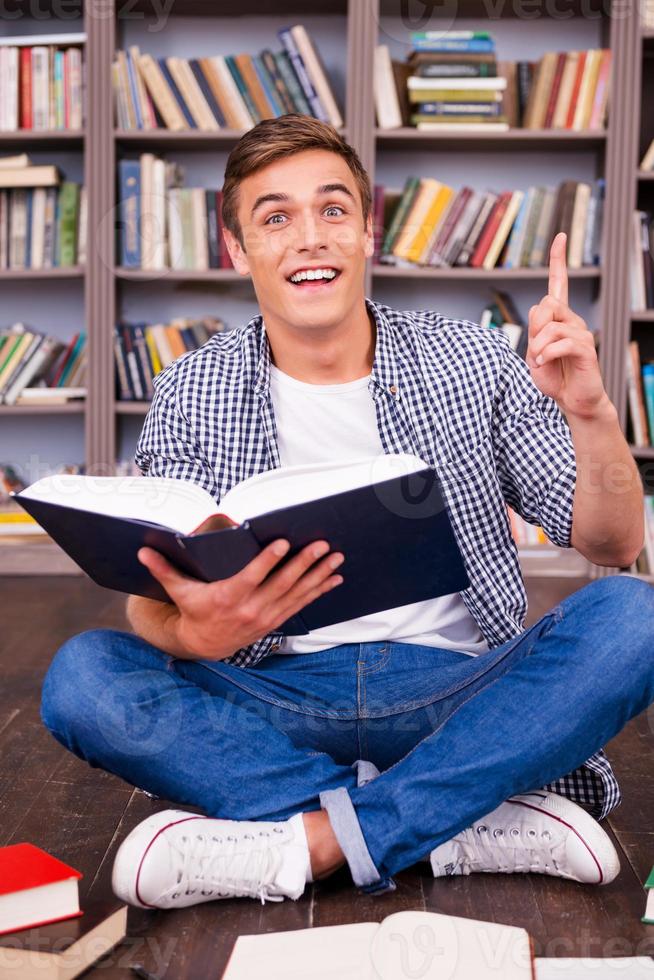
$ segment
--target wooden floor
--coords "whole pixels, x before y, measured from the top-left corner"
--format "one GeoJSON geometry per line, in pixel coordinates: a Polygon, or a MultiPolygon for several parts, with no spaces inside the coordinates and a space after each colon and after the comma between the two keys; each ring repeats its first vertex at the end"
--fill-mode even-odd
{"type": "MultiPolygon", "coordinates": [[[[262,904],[245,899],[215,902],[180,911],[129,911],[127,940],[85,975],[106,980],[133,976],[129,965],[142,962],[154,975],[171,980],[218,980],[237,934],[290,929],[358,921],[379,921],[391,912],[408,909],[439,911],[523,926],[532,934],[538,956],[654,955],[654,928],[640,924],[645,898],[642,885],[654,860],[654,786],[652,761],[654,713],[645,712],[608,747],[621,783],[624,801],[607,823],[620,851],[623,871],[612,885],[599,888],[536,875],[484,875],[434,880],[427,864],[411,868],[397,876],[398,891],[375,898],[357,893],[345,872],[307,889],[301,900],[262,904]]],[[[109,894],[112,861],[120,842],[139,820],[167,805],[163,800],[153,800],[112,775],[91,768],[58,745],[40,722],[38,710],[41,682],[52,653],[66,638],[89,627],[124,627],[122,596],[99,588],[82,577],[0,578],[2,614],[0,704],[0,845],[29,840],[82,870],[81,908],[91,895],[109,894]]],[[[585,583],[579,580],[543,580],[530,582],[530,622],[535,620],[567,594],[585,583]]]]}

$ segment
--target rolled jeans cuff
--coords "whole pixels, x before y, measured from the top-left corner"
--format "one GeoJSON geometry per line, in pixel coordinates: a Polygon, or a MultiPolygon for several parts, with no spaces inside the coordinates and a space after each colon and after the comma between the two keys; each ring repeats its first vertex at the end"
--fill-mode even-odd
{"type": "Polygon", "coordinates": [[[373,894],[396,890],[396,885],[392,878],[382,878],[373,862],[369,852],[353,805],[346,787],[338,787],[334,789],[322,791],[319,795],[321,806],[328,814],[332,828],[347,862],[355,885],[366,892],[373,894]]]}

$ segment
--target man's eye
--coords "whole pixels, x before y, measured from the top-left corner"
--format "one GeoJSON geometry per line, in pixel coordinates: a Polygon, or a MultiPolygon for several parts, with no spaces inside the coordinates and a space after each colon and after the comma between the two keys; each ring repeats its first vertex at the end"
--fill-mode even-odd
{"type": "Polygon", "coordinates": [[[344,213],[344,209],[341,206],[335,205],[327,207],[325,213],[327,214],[330,212],[337,212],[337,216],[344,213]]]}
{"type": "Polygon", "coordinates": [[[266,218],[265,224],[272,223],[280,223],[281,220],[284,220],[284,214],[276,213],[272,215],[267,219],[266,218]],[[280,218],[280,221],[275,220],[280,218]]]}

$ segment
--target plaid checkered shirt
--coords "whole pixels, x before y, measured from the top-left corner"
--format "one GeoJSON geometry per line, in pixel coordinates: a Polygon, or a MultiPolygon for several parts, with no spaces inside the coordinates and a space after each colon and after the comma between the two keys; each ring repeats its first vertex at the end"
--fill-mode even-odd
{"type": "MultiPolygon", "coordinates": [[[[366,299],[367,308],[376,325],[376,349],[368,388],[375,404],[378,430],[385,453],[414,453],[436,469],[471,584],[460,595],[491,649],[521,634],[528,603],[516,548],[510,529],[506,503],[530,523],[540,525],[554,545],[569,547],[577,466],[569,428],[555,401],[538,390],[524,361],[511,348],[504,334],[467,320],[455,320],[433,311],[398,311],[366,299]]],[[[270,349],[262,317],[258,314],[242,327],[218,333],[199,349],[181,356],[154,378],[154,395],[134,457],[143,475],[179,478],[197,483],[219,500],[232,486],[262,471],[280,466],[274,415],[270,392],[270,349]]],[[[620,791],[609,761],[601,750],[572,772],[547,787],[585,806],[600,819],[620,803],[620,791]]],[[[272,632],[226,659],[234,665],[248,668],[279,647],[280,634],[272,632]]]]}

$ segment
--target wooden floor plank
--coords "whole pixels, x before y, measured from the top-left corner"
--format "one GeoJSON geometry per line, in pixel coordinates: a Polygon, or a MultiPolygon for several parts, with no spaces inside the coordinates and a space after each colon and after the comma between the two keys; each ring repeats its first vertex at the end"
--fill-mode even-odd
{"type": "MultiPolygon", "coordinates": [[[[361,921],[378,921],[396,910],[423,909],[524,926],[533,936],[538,955],[654,955],[654,928],[640,924],[645,899],[642,884],[654,860],[652,753],[654,746],[654,715],[646,713],[632,723],[608,747],[622,786],[624,801],[608,821],[622,860],[622,873],[610,886],[599,888],[536,875],[484,875],[435,880],[426,862],[396,875],[397,891],[378,896],[361,895],[353,886],[347,870],[309,887],[298,901],[266,904],[239,898],[168,912],[129,908],[128,939],[85,975],[106,980],[131,979],[130,964],[139,962],[157,976],[171,980],[219,978],[237,935],[361,921]]],[[[175,804],[150,798],[114,775],[92,767],[65,750],[42,725],[39,714],[40,687],[52,655],[67,638],[89,628],[126,629],[123,596],[103,590],[84,577],[57,578],[45,576],[37,579],[3,579],[2,687],[0,697],[0,845],[29,839],[82,870],[81,900],[109,893],[115,852],[131,829],[148,815],[175,804]]],[[[543,580],[529,582],[530,605],[528,622],[532,623],[587,580],[543,580]]]]}

